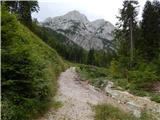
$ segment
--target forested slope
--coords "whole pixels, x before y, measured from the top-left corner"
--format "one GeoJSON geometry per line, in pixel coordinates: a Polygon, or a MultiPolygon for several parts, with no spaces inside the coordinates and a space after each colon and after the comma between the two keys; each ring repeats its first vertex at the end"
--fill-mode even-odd
{"type": "Polygon", "coordinates": [[[2,81],[1,85],[2,89],[2,120],[26,120],[38,113],[42,110],[44,111],[50,103],[50,98],[55,95],[57,86],[57,77],[62,70],[64,70],[64,64],[62,59],[58,55],[54,49],[52,49],[39,38],[35,35],[26,27],[20,23],[17,19],[15,15],[11,14],[5,10],[2,5],[2,18],[1,22],[2,26],[1,34],[2,36],[2,46],[1,48],[2,52],[1,59],[2,57],[1,64],[1,69],[2,75],[1,77],[2,81]]]}

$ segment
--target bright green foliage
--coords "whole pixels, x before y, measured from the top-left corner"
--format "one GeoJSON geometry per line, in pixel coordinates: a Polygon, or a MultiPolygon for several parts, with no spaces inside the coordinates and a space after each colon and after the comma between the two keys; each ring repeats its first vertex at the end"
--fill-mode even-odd
{"type": "Polygon", "coordinates": [[[2,81],[1,85],[2,89],[2,120],[27,120],[31,118],[31,116],[36,114],[42,110],[44,111],[48,104],[49,106],[50,98],[55,95],[56,91],[57,85],[56,79],[59,74],[64,68],[63,62],[56,52],[48,46],[24,26],[18,22],[15,16],[11,14],[4,10],[4,6],[2,6],[2,22],[1,20],[2,26],[2,50],[1,63],[2,81]]]}
{"type": "Polygon", "coordinates": [[[156,95],[152,95],[151,100],[155,101],[156,102],[160,103],[160,95],[158,94],[154,94],[156,95]]]}
{"type": "Polygon", "coordinates": [[[159,81],[160,80],[159,73],[157,69],[157,64],[149,63],[151,64],[140,62],[137,66],[137,67],[131,70],[127,70],[127,68],[125,72],[125,68],[120,66],[123,66],[122,63],[118,62],[118,67],[117,69],[119,70],[117,74],[115,75],[119,74],[119,77],[114,77],[114,72],[112,73],[111,71],[111,75],[116,86],[119,86],[125,89],[125,90],[129,90],[132,93],[136,95],[145,96],[151,97],[151,99],[156,101],[159,102],[159,94],[154,91],[154,88],[152,88],[153,84],[159,81]]]}
{"type": "Polygon", "coordinates": [[[135,120],[135,118],[133,116],[126,113],[122,112],[117,108],[114,107],[110,105],[105,105],[107,104],[103,105],[97,105],[95,108],[96,115],[95,116],[95,120],[135,120]]]}
{"type": "Polygon", "coordinates": [[[141,63],[141,64],[138,69],[139,70],[130,71],[129,74],[129,79],[135,80],[133,81],[135,82],[139,82],[140,85],[140,81],[142,83],[150,83],[158,80],[158,75],[157,77],[156,72],[153,65],[148,65],[150,64],[147,65],[143,63],[141,63]]]}
{"type": "Polygon", "coordinates": [[[118,78],[120,75],[119,71],[120,72],[119,70],[118,61],[114,60],[112,60],[110,68],[110,72],[112,77],[114,78],[118,78]]]}
{"type": "Polygon", "coordinates": [[[38,26],[36,22],[34,21],[32,24],[33,28],[32,26],[32,31],[36,34],[46,43],[57,51],[59,55],[61,55],[64,59],[74,62],[82,63],[86,63],[87,55],[87,51],[77,45],[73,42],[71,42],[68,38],[61,34],[56,32],[49,28],[45,27],[38,26]]]}
{"type": "MultiPolygon", "coordinates": [[[[159,77],[156,71],[156,68],[154,64],[149,64],[141,63],[141,64],[138,68],[137,70],[129,71],[128,76],[130,77],[128,78],[131,83],[129,89],[135,93],[137,92],[135,91],[141,91],[148,92],[148,95],[146,94],[148,96],[151,96],[149,95],[153,96],[150,93],[153,93],[154,96],[154,90],[153,92],[152,84],[153,84],[159,81],[159,77]]],[[[156,93],[155,94],[156,96],[156,93]]]]}

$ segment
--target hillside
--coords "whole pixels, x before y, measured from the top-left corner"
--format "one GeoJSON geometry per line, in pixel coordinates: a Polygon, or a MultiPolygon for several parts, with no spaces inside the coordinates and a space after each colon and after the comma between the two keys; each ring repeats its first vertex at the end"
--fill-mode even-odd
{"type": "Polygon", "coordinates": [[[48,28],[43,26],[37,25],[35,22],[34,24],[33,29],[34,33],[40,37],[44,42],[57,51],[59,55],[61,55],[64,59],[74,62],[85,63],[87,57],[87,53],[88,54],[86,50],[85,50],[81,47],[76,44],[72,41],[71,41],[65,36],[60,33],[58,33],[50,28],[48,28]],[[77,54],[78,53],[80,54],[77,54]]]}
{"type": "Polygon", "coordinates": [[[14,15],[9,13],[2,7],[2,31],[1,29],[2,35],[2,54],[1,59],[2,57],[1,63],[2,81],[1,85],[2,89],[2,120],[27,120],[34,116],[38,113],[45,110],[50,103],[51,98],[55,95],[57,88],[57,78],[60,72],[64,70],[64,64],[62,59],[58,55],[56,51],[52,49],[39,38],[34,34],[27,28],[18,21],[14,15]]]}
{"type": "Polygon", "coordinates": [[[107,51],[107,52],[103,50],[93,50],[93,49],[89,51],[86,50],[72,41],[64,35],[63,34],[56,31],[50,28],[40,25],[38,24],[41,24],[36,21],[33,22],[32,31],[38,36],[47,44],[52,48],[56,50],[59,55],[64,59],[75,63],[88,64],[100,66],[104,66],[102,67],[109,65],[109,63],[111,60],[111,59],[115,54],[115,52],[111,51],[107,51]]]}

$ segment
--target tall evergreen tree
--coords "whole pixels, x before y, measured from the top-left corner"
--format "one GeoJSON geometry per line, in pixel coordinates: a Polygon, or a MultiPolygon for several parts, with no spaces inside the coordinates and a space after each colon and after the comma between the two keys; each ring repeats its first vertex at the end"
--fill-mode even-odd
{"type": "Polygon", "coordinates": [[[36,1],[21,1],[15,0],[17,1],[5,1],[1,3],[4,3],[5,5],[11,13],[15,13],[18,14],[18,19],[24,24],[28,27],[31,28],[32,20],[31,16],[32,12],[38,12],[39,8],[38,2],[36,1]]]}
{"type": "Polygon", "coordinates": [[[38,3],[37,1],[20,1],[19,4],[19,12],[18,10],[19,14],[20,21],[22,21],[22,23],[23,23],[29,27],[31,26],[32,22],[31,13],[34,12],[38,12],[39,8],[38,3]]]}
{"type": "Polygon", "coordinates": [[[136,34],[134,34],[136,30],[137,24],[136,18],[138,14],[137,9],[138,1],[134,0],[136,1],[129,0],[125,0],[123,3],[123,7],[124,8],[120,9],[120,15],[121,16],[117,17],[119,21],[119,23],[117,23],[118,27],[118,28],[115,33],[115,39],[117,39],[116,42],[118,39],[118,43],[117,41],[119,47],[118,49],[121,54],[122,55],[128,57],[130,56],[130,60],[132,63],[134,55],[133,53],[134,49],[134,35],[136,34]]]}
{"type": "Polygon", "coordinates": [[[160,50],[160,2],[156,0],[152,2],[148,1],[145,4],[144,11],[143,9],[142,22],[142,32],[144,40],[143,41],[143,46],[141,46],[141,50],[144,57],[146,59],[149,61],[155,59],[153,58],[157,58],[159,53],[160,53],[159,48],[160,50]]]}

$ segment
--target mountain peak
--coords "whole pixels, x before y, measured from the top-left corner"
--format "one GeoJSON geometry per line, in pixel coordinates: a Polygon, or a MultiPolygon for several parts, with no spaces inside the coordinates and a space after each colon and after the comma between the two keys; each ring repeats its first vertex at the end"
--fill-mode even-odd
{"type": "Polygon", "coordinates": [[[96,20],[95,20],[91,22],[93,26],[98,27],[108,25],[106,26],[110,26],[114,27],[114,25],[108,21],[107,21],[103,19],[98,19],[96,20]]]}
{"type": "Polygon", "coordinates": [[[71,11],[64,15],[66,17],[69,19],[73,20],[84,21],[88,21],[87,17],[83,14],[76,10],[72,10],[74,11],[71,11]]]}
{"type": "Polygon", "coordinates": [[[73,10],[67,13],[68,14],[74,14],[81,15],[81,13],[80,12],[76,10],[73,10]]]}
{"type": "Polygon", "coordinates": [[[107,22],[103,19],[98,19],[93,21],[91,22],[107,22]]]}

